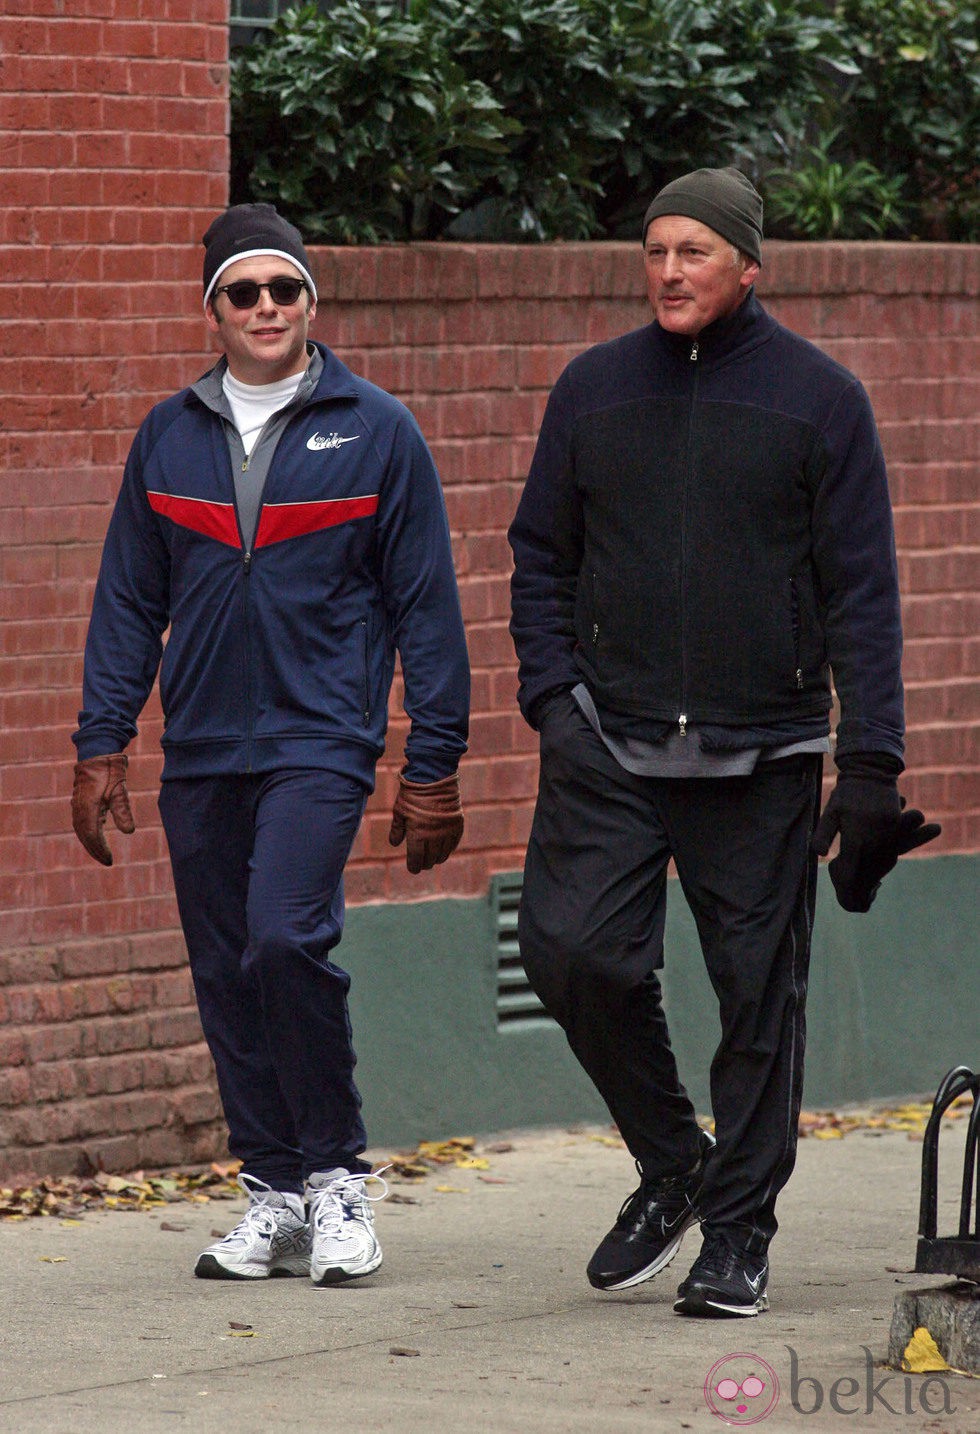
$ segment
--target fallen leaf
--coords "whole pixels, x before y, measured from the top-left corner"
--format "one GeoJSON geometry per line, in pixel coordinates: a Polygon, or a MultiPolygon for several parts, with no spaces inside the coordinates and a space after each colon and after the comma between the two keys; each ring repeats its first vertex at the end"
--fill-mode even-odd
{"type": "Polygon", "coordinates": [[[396,1345],[389,1348],[389,1354],[394,1356],[411,1357],[420,1357],[420,1350],[414,1348],[399,1346],[396,1345]]]}
{"type": "Polygon", "coordinates": [[[419,1143],[417,1153],[420,1157],[433,1161],[438,1164],[460,1164],[472,1158],[475,1141],[472,1137],[458,1137],[442,1142],[423,1141],[419,1143]]]}
{"type": "Polygon", "coordinates": [[[453,1300],[452,1303],[453,1307],[463,1309],[474,1309],[483,1307],[478,1303],[465,1301],[453,1300]]]}
{"type": "Polygon", "coordinates": [[[391,1163],[394,1174],[406,1179],[422,1179],[430,1174],[431,1167],[411,1160],[405,1160],[395,1156],[391,1163]]]}
{"type": "Polygon", "coordinates": [[[252,1324],[233,1321],[229,1321],[229,1329],[237,1331],[248,1331],[253,1329],[252,1324]]]}
{"type": "Polygon", "coordinates": [[[231,1328],[228,1337],[254,1337],[255,1331],[251,1329],[245,1329],[231,1328]]]}
{"type": "Polygon", "coordinates": [[[911,1373],[949,1372],[950,1367],[940,1352],[935,1340],[926,1327],[920,1326],[915,1331],[904,1352],[902,1360],[902,1369],[911,1373]]]}
{"type": "Polygon", "coordinates": [[[133,1182],[123,1177],[109,1175],[107,1176],[96,1177],[98,1183],[105,1189],[113,1193],[120,1193],[130,1188],[133,1182]]]}
{"type": "Polygon", "coordinates": [[[434,1187],[437,1193],[456,1193],[465,1194],[468,1192],[464,1189],[459,1187],[453,1187],[449,1185],[439,1185],[434,1187]]]}
{"type": "Polygon", "coordinates": [[[43,1256],[39,1258],[41,1262],[51,1263],[53,1264],[67,1262],[67,1257],[61,1257],[43,1256]]]}
{"type": "Polygon", "coordinates": [[[477,1177],[481,1182],[490,1184],[505,1185],[510,1183],[508,1179],[504,1177],[498,1177],[481,1174],[477,1177]]]}
{"type": "Polygon", "coordinates": [[[142,1170],[121,1176],[100,1171],[93,1176],[79,1177],[45,1177],[34,1183],[0,1189],[0,1219],[16,1219],[33,1216],[79,1217],[92,1208],[154,1211],[175,1201],[241,1198],[240,1188],[211,1169],[189,1173],[175,1171],[145,1178],[142,1170]]]}
{"type": "Polygon", "coordinates": [[[161,1231],[176,1232],[183,1232],[187,1230],[189,1226],[174,1223],[165,1220],[161,1222],[159,1227],[161,1231]]]}
{"type": "Polygon", "coordinates": [[[417,1205],[420,1203],[416,1198],[403,1195],[397,1192],[392,1192],[387,1197],[387,1203],[396,1204],[417,1205]]]}
{"type": "Polygon", "coordinates": [[[234,1161],[229,1163],[212,1162],[210,1169],[215,1174],[222,1180],[230,1180],[235,1178],[241,1168],[241,1161],[234,1161]]]}
{"type": "Polygon", "coordinates": [[[833,1127],[816,1129],[812,1133],[814,1138],[823,1140],[834,1139],[843,1139],[843,1133],[839,1128],[833,1127]]]}

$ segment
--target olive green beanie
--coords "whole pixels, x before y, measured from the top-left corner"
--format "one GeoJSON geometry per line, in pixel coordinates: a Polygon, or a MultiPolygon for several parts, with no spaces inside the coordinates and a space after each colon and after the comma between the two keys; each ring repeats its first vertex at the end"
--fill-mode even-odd
{"type": "Polygon", "coordinates": [[[644,243],[651,220],[662,215],[682,215],[703,223],[748,255],[757,263],[761,264],[763,200],[749,180],[733,166],[719,169],[701,168],[672,181],[660,190],[647,209],[643,223],[642,235],[644,243]]]}

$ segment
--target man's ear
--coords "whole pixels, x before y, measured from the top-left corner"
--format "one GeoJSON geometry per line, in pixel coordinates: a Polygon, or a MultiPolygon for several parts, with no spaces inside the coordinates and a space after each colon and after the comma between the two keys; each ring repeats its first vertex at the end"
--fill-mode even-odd
{"type": "Polygon", "coordinates": [[[205,315],[206,321],[210,330],[215,333],[220,332],[220,319],[217,315],[214,308],[213,301],[209,299],[205,307],[205,315]]]}
{"type": "Polygon", "coordinates": [[[741,286],[746,289],[754,283],[757,277],[761,267],[757,261],[749,258],[745,262],[740,279],[741,286]]]}

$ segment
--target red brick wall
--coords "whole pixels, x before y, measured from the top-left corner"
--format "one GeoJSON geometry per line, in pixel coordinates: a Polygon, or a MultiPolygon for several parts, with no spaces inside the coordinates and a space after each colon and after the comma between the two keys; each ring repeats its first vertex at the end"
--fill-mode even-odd
{"type": "Polygon", "coordinates": [[[66,743],[78,710],[79,657],[101,541],[131,434],[152,400],[184,383],[206,363],[196,246],[211,216],[227,202],[227,5],[221,0],[6,0],[0,20],[0,390],[0,1050],[0,1164],[6,1174],[23,1167],[62,1170],[89,1162],[115,1168],[209,1155],[221,1138],[209,1059],[202,1043],[150,794],[159,768],[157,707],[149,712],[134,769],[141,829],[128,845],[125,863],[104,877],[93,863],[82,861],[66,820],[71,758],[66,743]]]}
{"type": "MultiPolygon", "coordinates": [[[[120,860],[110,872],[89,861],[70,832],[68,802],[82,647],[101,541],[132,432],[152,401],[193,379],[209,361],[199,305],[199,236],[226,199],[226,7],[215,0],[169,0],[164,21],[149,0],[77,0],[68,19],[59,0],[12,0],[0,21],[0,123],[5,161],[0,221],[0,779],[0,1172],[199,1159],[221,1148],[222,1129],[183,958],[156,805],[160,711],[152,700],[132,756],[137,835],[111,838],[120,860]]],[[[520,867],[536,777],[535,740],[516,713],[514,663],[507,629],[509,553],[503,537],[523,481],[547,392],[564,363],[585,345],[645,322],[637,246],[442,247],[317,251],[321,304],[316,333],[369,378],[407,399],[418,416],[444,476],[474,673],[472,747],[463,767],[468,833],[454,860],[424,878],[410,878],[387,844],[388,812],[405,724],[395,711],[391,747],[349,871],[351,902],[484,893],[491,872],[520,867]]],[[[980,849],[977,743],[978,713],[977,291],[980,286],[980,248],[770,245],[762,290],[777,315],[842,360],[867,382],[881,423],[896,505],[908,645],[909,797],[944,821],[943,851],[980,849]]]]}

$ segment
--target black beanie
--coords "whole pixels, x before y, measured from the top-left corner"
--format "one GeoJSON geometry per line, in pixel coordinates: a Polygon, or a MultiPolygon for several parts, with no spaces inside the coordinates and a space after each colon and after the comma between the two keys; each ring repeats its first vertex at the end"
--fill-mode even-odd
{"type": "Polygon", "coordinates": [[[314,302],[317,296],[308,258],[299,231],[279,214],[273,205],[266,203],[234,205],[214,220],[203,237],[205,252],[203,271],[204,301],[206,305],[220,275],[229,265],[241,259],[265,255],[278,255],[288,260],[299,269],[309,288],[314,302]]]}
{"type": "Polygon", "coordinates": [[[702,168],[684,175],[661,189],[649,206],[644,217],[642,235],[644,244],[649,225],[654,218],[664,215],[682,215],[703,223],[748,255],[757,263],[761,264],[763,204],[761,197],[748,179],[733,166],[720,169],[702,168]]]}

